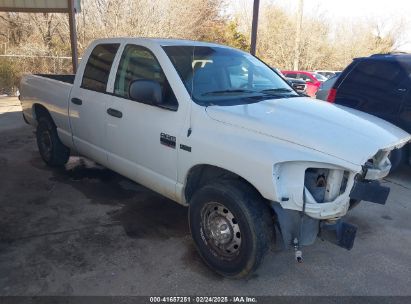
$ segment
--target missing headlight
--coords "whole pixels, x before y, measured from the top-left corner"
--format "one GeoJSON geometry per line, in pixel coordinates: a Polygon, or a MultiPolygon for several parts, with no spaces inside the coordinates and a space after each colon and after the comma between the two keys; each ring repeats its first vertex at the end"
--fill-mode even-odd
{"type": "Polygon", "coordinates": [[[327,183],[327,178],[329,173],[329,169],[312,168],[308,168],[305,173],[305,183],[304,181],[305,186],[310,193],[317,202],[320,203],[324,202],[325,195],[327,183]]]}
{"type": "Polygon", "coordinates": [[[346,191],[347,184],[349,175],[350,172],[336,169],[312,168],[307,168],[305,174],[305,179],[304,183],[306,188],[311,194],[318,204],[319,203],[330,202],[340,195],[346,191]]]}

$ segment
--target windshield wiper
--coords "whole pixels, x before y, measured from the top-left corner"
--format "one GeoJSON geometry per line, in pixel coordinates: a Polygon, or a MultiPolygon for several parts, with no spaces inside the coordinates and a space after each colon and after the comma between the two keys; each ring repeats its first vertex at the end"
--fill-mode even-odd
{"type": "Polygon", "coordinates": [[[259,91],[261,92],[268,93],[272,92],[277,93],[288,93],[293,92],[293,90],[285,88],[272,88],[270,89],[266,89],[259,91]]]}
{"type": "Polygon", "coordinates": [[[208,92],[201,94],[202,96],[209,95],[221,94],[230,93],[258,93],[257,91],[242,89],[228,89],[226,90],[214,91],[208,92]]]}

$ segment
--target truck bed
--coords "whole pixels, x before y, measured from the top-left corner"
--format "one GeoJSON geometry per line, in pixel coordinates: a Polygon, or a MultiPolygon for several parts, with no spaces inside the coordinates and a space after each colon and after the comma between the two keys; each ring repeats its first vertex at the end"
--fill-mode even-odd
{"type": "Polygon", "coordinates": [[[34,75],[43,77],[59,81],[67,83],[74,84],[75,75],[73,74],[34,74],[34,75]]]}
{"type": "Polygon", "coordinates": [[[69,98],[74,82],[74,75],[38,74],[33,75],[27,75],[23,76],[20,86],[20,98],[24,116],[29,123],[35,125],[36,123],[33,110],[33,105],[36,104],[43,106],[48,110],[56,125],[59,133],[63,132],[65,134],[59,134],[63,138],[66,134],[66,138],[70,133],[70,129],[68,117],[69,98]]]}

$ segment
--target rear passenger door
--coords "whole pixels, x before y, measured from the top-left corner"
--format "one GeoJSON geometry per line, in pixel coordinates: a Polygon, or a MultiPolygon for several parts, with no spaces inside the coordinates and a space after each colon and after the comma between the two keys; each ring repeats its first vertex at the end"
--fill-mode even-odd
{"type": "Polygon", "coordinates": [[[336,103],[348,106],[374,115],[396,124],[399,122],[399,112],[406,92],[403,87],[406,84],[402,83],[407,76],[403,69],[400,68],[397,63],[392,61],[372,60],[365,60],[358,63],[354,68],[347,76],[339,86],[337,90],[336,103]]]}
{"type": "MultiPolygon", "coordinates": [[[[80,66],[80,76],[82,70],[84,71],[82,77],[77,77],[72,90],[69,102],[69,112],[74,144],[79,153],[89,157],[99,163],[105,165],[107,164],[106,141],[106,102],[112,97],[106,93],[107,84],[113,62],[120,44],[112,43],[97,44],[92,50],[84,67],[80,66]]],[[[88,54],[85,54],[86,59],[88,54]]]]}

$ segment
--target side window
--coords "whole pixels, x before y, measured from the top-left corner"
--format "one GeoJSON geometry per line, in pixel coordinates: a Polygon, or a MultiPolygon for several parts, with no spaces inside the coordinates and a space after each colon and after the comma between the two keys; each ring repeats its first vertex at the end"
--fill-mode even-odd
{"type": "Polygon", "coordinates": [[[146,48],[141,46],[131,45],[127,45],[124,50],[120,62],[116,76],[114,88],[114,94],[120,97],[129,99],[129,87],[132,81],[137,80],[152,80],[156,81],[161,85],[163,92],[165,104],[174,107],[178,106],[177,100],[172,90],[160,65],[153,53],[146,48]]]}
{"type": "Polygon", "coordinates": [[[311,81],[311,79],[309,78],[310,77],[304,74],[298,74],[298,77],[296,78],[306,81],[311,81]]]}
{"type": "Polygon", "coordinates": [[[312,82],[314,82],[314,77],[311,77],[307,75],[303,75],[305,76],[305,81],[312,82]]]}
{"type": "Polygon", "coordinates": [[[81,87],[85,89],[91,90],[99,92],[105,92],[112,64],[115,56],[119,47],[119,44],[100,44],[95,47],[90,55],[84,71],[81,87]]]}
{"type": "Polygon", "coordinates": [[[297,78],[297,75],[292,73],[286,73],[285,76],[289,78],[297,78]]]}

